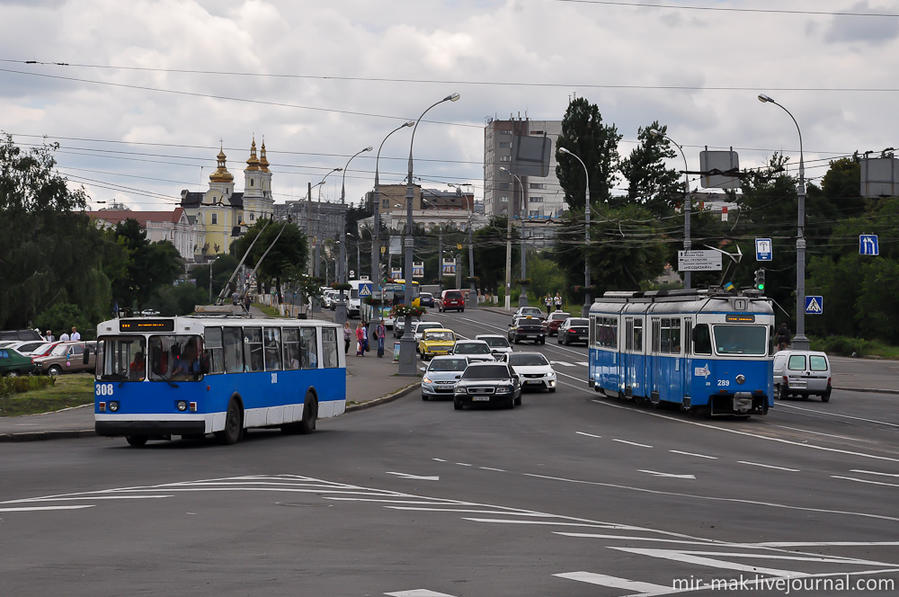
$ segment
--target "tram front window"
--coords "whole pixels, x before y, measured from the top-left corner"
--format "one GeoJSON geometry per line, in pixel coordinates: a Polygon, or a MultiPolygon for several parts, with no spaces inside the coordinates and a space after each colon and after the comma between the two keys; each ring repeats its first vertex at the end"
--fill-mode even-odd
{"type": "Polygon", "coordinates": [[[717,325],[713,325],[716,353],[726,355],[763,355],[767,354],[766,330],[765,326],[717,325]]]}

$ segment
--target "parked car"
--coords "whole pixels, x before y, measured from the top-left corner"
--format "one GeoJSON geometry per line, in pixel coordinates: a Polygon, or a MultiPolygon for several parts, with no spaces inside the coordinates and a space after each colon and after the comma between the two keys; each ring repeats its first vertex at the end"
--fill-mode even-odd
{"type": "Polygon", "coordinates": [[[31,358],[20,353],[12,348],[0,348],[0,375],[16,376],[22,374],[27,374],[32,372],[35,367],[31,358]]]}
{"type": "Polygon", "coordinates": [[[544,389],[549,392],[556,392],[557,375],[551,364],[543,354],[538,352],[513,352],[508,357],[508,363],[515,373],[519,375],[521,385],[523,390],[531,388],[544,389]]]}
{"type": "Polygon", "coordinates": [[[59,341],[55,341],[51,342],[45,342],[36,348],[29,352],[28,356],[34,358],[41,357],[49,355],[52,350],[56,345],[60,343],[59,341]]]}
{"type": "Polygon", "coordinates": [[[499,404],[508,408],[521,404],[521,389],[518,376],[507,363],[475,363],[469,364],[456,384],[453,397],[455,410],[461,410],[465,405],[470,406],[476,404],[499,404]]]}
{"type": "Polygon", "coordinates": [[[481,334],[475,336],[475,340],[484,340],[490,347],[492,352],[495,357],[512,352],[512,348],[506,337],[498,334],[481,334]]]}
{"type": "Polygon", "coordinates": [[[93,371],[95,366],[96,348],[96,342],[75,341],[77,342],[61,342],[54,347],[48,356],[34,358],[35,372],[53,375],[86,371],[93,371]]]}
{"type": "Polygon", "coordinates": [[[152,317],[160,315],[159,311],[154,309],[148,308],[148,309],[141,310],[140,315],[144,317],[152,317]]]}
{"type": "Polygon", "coordinates": [[[35,340],[31,341],[19,341],[7,346],[7,348],[12,348],[16,350],[20,353],[26,356],[33,356],[32,352],[47,344],[46,340],[35,340]]]}
{"type": "Polygon", "coordinates": [[[464,312],[465,305],[464,296],[461,290],[444,290],[437,304],[439,311],[444,312],[450,310],[454,310],[464,312]]]}
{"type": "Polygon", "coordinates": [[[521,317],[529,317],[538,318],[542,320],[544,316],[543,312],[540,308],[536,307],[528,306],[520,306],[515,312],[512,316],[513,321],[521,317]]]}
{"type": "Polygon", "coordinates": [[[507,336],[509,341],[518,344],[524,340],[531,340],[536,343],[545,344],[545,333],[543,328],[541,318],[528,315],[525,316],[516,318],[508,328],[507,336]]]}
{"type": "Polygon", "coordinates": [[[24,341],[41,340],[42,338],[41,334],[37,331],[33,329],[23,329],[19,330],[6,330],[0,331],[0,341],[8,341],[13,340],[24,341]]]}
{"type": "Polygon", "coordinates": [[[425,307],[429,307],[433,308],[435,305],[435,299],[433,294],[428,292],[420,292],[419,300],[420,306],[425,307]]]}
{"type": "Polygon", "coordinates": [[[589,319],[577,317],[570,317],[561,324],[558,331],[558,343],[567,345],[576,342],[582,342],[586,345],[588,343],[589,331],[589,319]]]}
{"type": "Polygon", "coordinates": [[[453,398],[454,389],[457,382],[461,377],[468,365],[468,360],[464,357],[448,355],[450,356],[438,356],[433,358],[427,367],[422,367],[423,375],[421,383],[421,394],[422,400],[453,398]]]}
{"type": "Polygon", "coordinates": [[[412,330],[413,336],[416,342],[420,342],[423,334],[426,329],[430,329],[445,328],[445,326],[439,322],[433,321],[414,321],[412,324],[412,330]]]}
{"type": "Polygon", "coordinates": [[[823,402],[829,402],[832,390],[832,374],[828,357],[824,352],[789,349],[775,353],[773,363],[773,378],[776,398],[783,400],[791,396],[803,396],[818,395],[823,402]]]}
{"type": "Polygon", "coordinates": [[[481,362],[494,362],[495,359],[490,347],[484,340],[460,340],[455,343],[452,354],[467,357],[470,363],[481,362]]]}
{"type": "Polygon", "coordinates": [[[424,330],[418,346],[418,350],[422,360],[432,358],[438,355],[447,355],[451,353],[456,342],[456,336],[452,330],[444,328],[432,328],[424,330]]]}
{"type": "Polygon", "coordinates": [[[558,334],[558,330],[565,319],[571,317],[571,313],[560,311],[555,311],[551,313],[543,323],[544,329],[547,336],[550,337],[558,334]]]}

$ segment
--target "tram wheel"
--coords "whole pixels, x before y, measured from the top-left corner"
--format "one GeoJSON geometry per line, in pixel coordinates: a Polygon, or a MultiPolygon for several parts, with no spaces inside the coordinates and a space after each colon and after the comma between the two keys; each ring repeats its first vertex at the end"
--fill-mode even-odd
{"type": "Polygon", "coordinates": [[[138,448],[145,446],[148,440],[148,437],[144,435],[130,435],[126,436],[126,440],[129,445],[133,447],[138,448]]]}

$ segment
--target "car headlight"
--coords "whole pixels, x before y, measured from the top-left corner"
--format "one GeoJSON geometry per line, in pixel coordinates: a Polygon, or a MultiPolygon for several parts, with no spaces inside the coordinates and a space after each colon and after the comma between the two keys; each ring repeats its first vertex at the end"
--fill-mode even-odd
{"type": "Polygon", "coordinates": [[[433,382],[429,377],[425,376],[422,379],[422,383],[428,384],[432,384],[433,382]]]}
{"type": "Polygon", "coordinates": [[[510,392],[511,391],[511,387],[507,386],[498,386],[496,389],[496,393],[499,394],[505,394],[510,392]]]}

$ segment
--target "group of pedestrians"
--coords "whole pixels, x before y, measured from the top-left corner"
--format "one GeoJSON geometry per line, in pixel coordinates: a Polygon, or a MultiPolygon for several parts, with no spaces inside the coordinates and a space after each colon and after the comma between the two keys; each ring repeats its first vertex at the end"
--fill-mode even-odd
{"type": "Polygon", "coordinates": [[[551,313],[553,309],[560,311],[562,310],[562,298],[558,291],[557,291],[554,296],[549,294],[546,295],[543,300],[547,315],[551,313]]]}
{"type": "MultiPolygon", "coordinates": [[[[71,333],[64,332],[59,336],[59,342],[78,341],[82,338],[76,326],[72,326],[71,333]]],[[[47,330],[43,336],[43,339],[47,342],[54,342],[56,339],[51,330],[47,330]]]]}
{"type": "MultiPolygon", "coordinates": [[[[354,335],[356,340],[356,356],[360,357],[364,357],[365,353],[369,351],[369,340],[365,325],[360,321],[355,328],[355,332],[351,329],[349,320],[344,325],[343,333],[345,348],[345,354],[348,354],[351,342],[354,335]]],[[[383,318],[372,332],[373,338],[377,346],[377,357],[383,357],[385,347],[386,327],[383,318]]]]}

